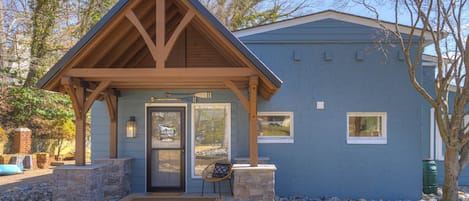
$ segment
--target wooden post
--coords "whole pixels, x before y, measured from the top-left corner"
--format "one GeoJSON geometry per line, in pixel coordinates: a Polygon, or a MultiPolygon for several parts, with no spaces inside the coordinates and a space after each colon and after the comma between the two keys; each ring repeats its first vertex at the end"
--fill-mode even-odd
{"type": "Polygon", "coordinates": [[[257,139],[258,135],[257,122],[257,103],[258,81],[258,77],[256,76],[251,76],[249,82],[249,136],[250,164],[253,168],[258,166],[258,146],[257,139]]]}
{"type": "Polygon", "coordinates": [[[86,110],[85,112],[86,95],[85,88],[79,84],[77,85],[73,83],[71,77],[62,77],[61,83],[64,87],[65,90],[70,97],[74,111],[75,117],[76,134],[75,137],[75,164],[78,166],[85,166],[85,147],[86,125],[86,110]]]}
{"type": "Polygon", "coordinates": [[[74,111],[75,117],[76,134],[75,135],[75,164],[78,166],[82,166],[86,165],[86,148],[85,150],[86,142],[86,114],[91,107],[93,103],[100,93],[104,90],[110,85],[111,81],[104,81],[100,83],[88,97],[84,85],[88,83],[83,83],[78,80],[72,81],[72,77],[63,77],[61,82],[66,92],[70,97],[74,111]]]}
{"type": "Polygon", "coordinates": [[[109,95],[105,95],[105,99],[109,114],[110,122],[110,158],[117,158],[118,147],[117,146],[118,141],[117,140],[117,131],[118,127],[117,120],[117,96],[109,95]]]}
{"type": "Polygon", "coordinates": [[[80,109],[80,114],[79,115],[75,115],[76,117],[75,124],[76,128],[75,145],[75,164],[78,166],[84,166],[86,163],[86,154],[85,147],[86,141],[85,143],[86,137],[86,113],[83,108],[84,108],[85,102],[85,90],[82,86],[77,86],[76,93],[78,103],[72,103],[74,104],[78,104],[80,109]]]}

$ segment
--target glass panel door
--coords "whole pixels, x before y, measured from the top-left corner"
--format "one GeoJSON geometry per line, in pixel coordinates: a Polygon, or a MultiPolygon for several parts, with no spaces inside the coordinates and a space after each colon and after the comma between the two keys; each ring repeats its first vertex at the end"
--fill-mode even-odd
{"type": "Polygon", "coordinates": [[[170,192],[174,191],[179,192],[184,192],[185,182],[185,173],[184,155],[185,143],[185,107],[149,107],[147,110],[147,161],[147,192],[159,192],[166,191],[170,192]]]}

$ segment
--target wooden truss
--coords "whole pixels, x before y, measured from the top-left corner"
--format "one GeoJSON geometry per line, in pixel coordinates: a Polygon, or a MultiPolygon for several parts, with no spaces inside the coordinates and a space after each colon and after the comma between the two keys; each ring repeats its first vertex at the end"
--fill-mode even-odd
{"type": "Polygon", "coordinates": [[[267,99],[271,97],[277,89],[240,51],[208,22],[188,1],[180,0],[136,0],[131,2],[72,59],[58,75],[46,85],[45,89],[64,92],[70,96],[76,118],[76,165],[85,165],[85,149],[86,115],[95,100],[104,100],[107,106],[110,119],[110,158],[117,158],[117,116],[118,90],[135,89],[167,90],[182,89],[230,89],[240,100],[249,115],[249,136],[250,162],[252,166],[257,166],[258,162],[257,131],[257,99],[258,93],[267,99]],[[248,98],[243,94],[242,90],[249,91],[248,98]]]}

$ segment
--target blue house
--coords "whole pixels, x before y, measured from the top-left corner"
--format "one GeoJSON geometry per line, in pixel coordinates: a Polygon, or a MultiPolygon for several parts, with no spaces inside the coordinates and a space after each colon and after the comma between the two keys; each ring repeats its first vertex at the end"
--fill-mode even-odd
{"type": "MultiPolygon", "coordinates": [[[[338,196],[342,198],[403,199],[417,200],[422,196],[422,159],[428,157],[430,125],[430,108],[410,84],[402,51],[395,45],[378,43],[388,39],[374,19],[333,11],[326,11],[266,25],[230,32],[222,25],[196,0],[180,0],[134,1],[122,0],[40,80],[38,85],[44,89],[66,93],[71,96],[77,118],[77,166],[86,166],[84,147],[86,113],[91,109],[91,159],[132,157],[130,185],[132,193],[149,192],[177,192],[196,193],[202,190],[201,172],[212,160],[227,159],[236,163],[248,163],[253,167],[266,163],[275,165],[275,195],[338,196]]],[[[432,84],[433,68],[429,66],[419,71],[419,78],[432,84]]],[[[409,27],[401,26],[402,34],[409,34],[409,27]]],[[[383,22],[384,26],[394,27],[392,23],[383,22]]]]}
{"type": "MultiPolygon", "coordinates": [[[[424,158],[427,158],[436,161],[437,168],[439,172],[437,181],[439,185],[443,185],[444,179],[444,171],[445,145],[440,135],[438,126],[436,122],[434,108],[429,108],[429,113],[428,119],[423,121],[429,122],[428,128],[431,129],[427,132],[426,130],[422,137],[423,151],[424,158]],[[426,132],[429,135],[425,135],[426,132]]],[[[427,55],[422,56],[423,61],[422,66],[427,69],[427,73],[435,73],[429,70],[437,68],[437,59],[435,56],[427,55]]],[[[459,186],[469,186],[469,169],[465,168],[461,172],[458,178],[459,186]]],[[[454,105],[454,96],[453,96],[456,91],[456,86],[450,86],[449,89],[448,107],[451,115],[454,105]]],[[[468,124],[469,120],[469,115],[464,115],[464,123],[468,124]]],[[[431,88],[434,85],[430,84],[426,86],[428,91],[433,92],[431,88]]],[[[427,76],[424,78],[427,79],[426,83],[430,83],[432,78],[433,77],[427,76]]]]}

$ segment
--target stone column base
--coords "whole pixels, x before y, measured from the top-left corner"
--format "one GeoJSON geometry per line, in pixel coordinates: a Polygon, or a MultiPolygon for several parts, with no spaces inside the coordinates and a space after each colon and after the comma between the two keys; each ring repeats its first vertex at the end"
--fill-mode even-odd
{"type": "Polygon", "coordinates": [[[276,166],[271,164],[259,164],[258,167],[252,167],[248,164],[234,164],[233,168],[234,174],[234,201],[273,201],[275,197],[275,176],[276,166]]]}
{"type": "Polygon", "coordinates": [[[104,192],[104,200],[108,201],[112,201],[116,200],[117,201],[126,196],[130,194],[131,190],[131,166],[132,158],[118,158],[116,159],[102,159],[94,160],[92,164],[102,164],[107,165],[105,172],[106,172],[104,180],[102,183],[104,192]]]}
{"type": "Polygon", "coordinates": [[[53,201],[117,201],[129,194],[130,194],[131,190],[130,182],[131,178],[131,158],[120,158],[118,159],[111,159],[95,160],[92,165],[80,166],[60,166],[55,168],[52,177],[51,186],[53,201]]]}
{"type": "Polygon", "coordinates": [[[106,165],[96,165],[92,165],[82,166],[60,166],[55,168],[53,172],[51,184],[53,199],[55,201],[100,201],[104,200],[103,186],[102,183],[105,177],[105,169],[106,165]]]}

